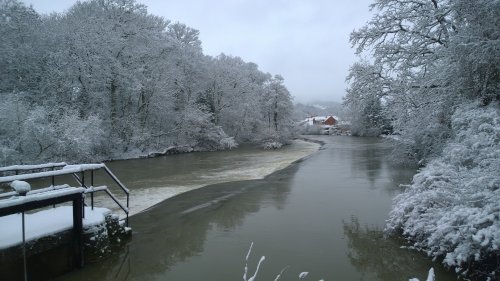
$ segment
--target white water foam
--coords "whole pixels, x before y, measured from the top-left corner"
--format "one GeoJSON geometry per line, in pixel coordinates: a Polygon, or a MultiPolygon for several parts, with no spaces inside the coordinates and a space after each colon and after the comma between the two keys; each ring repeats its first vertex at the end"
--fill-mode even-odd
{"type": "MultiPolygon", "coordinates": [[[[292,163],[309,155],[315,152],[319,149],[320,145],[318,144],[301,140],[294,140],[291,145],[287,146],[280,150],[266,151],[260,150],[250,153],[242,153],[238,159],[238,163],[231,163],[233,159],[229,159],[227,164],[214,169],[203,171],[199,171],[188,178],[184,178],[178,182],[170,179],[168,185],[142,188],[138,190],[131,189],[130,210],[129,215],[137,214],[167,199],[182,193],[203,187],[209,185],[227,182],[249,180],[262,179],[268,175],[287,167],[292,163]]],[[[94,197],[94,202],[99,206],[116,206],[112,200],[103,194],[94,197]]],[[[126,197],[118,191],[113,191],[121,202],[126,202],[126,197]]],[[[112,209],[115,213],[124,215],[118,207],[112,209]]]]}

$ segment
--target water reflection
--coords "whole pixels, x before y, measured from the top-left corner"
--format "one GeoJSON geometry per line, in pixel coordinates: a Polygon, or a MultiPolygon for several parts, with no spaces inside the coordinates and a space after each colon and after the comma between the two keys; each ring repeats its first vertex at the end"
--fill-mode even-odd
{"type": "MultiPolygon", "coordinates": [[[[171,267],[193,257],[200,255],[204,250],[206,240],[209,232],[216,230],[224,232],[229,232],[242,225],[245,217],[249,214],[259,212],[262,203],[279,206],[285,204],[290,185],[285,183],[280,176],[271,179],[217,184],[204,189],[194,190],[170,199],[155,206],[147,211],[131,217],[131,224],[134,230],[133,238],[125,248],[109,259],[97,264],[90,264],[83,270],[64,277],[59,280],[88,280],[94,278],[101,280],[156,280],[162,280],[171,267]],[[271,187],[266,185],[269,181],[273,183],[271,187]]],[[[287,174],[296,172],[297,167],[289,167],[287,174]]]]}
{"type": "Polygon", "coordinates": [[[391,145],[384,140],[379,138],[360,137],[351,139],[343,138],[342,142],[346,141],[350,146],[343,148],[352,152],[349,159],[351,164],[352,178],[360,180],[368,180],[369,187],[373,189],[382,189],[392,196],[396,195],[402,191],[401,185],[409,184],[416,170],[412,167],[406,167],[394,166],[394,164],[389,158],[392,150],[391,145]]]}
{"type": "Polygon", "coordinates": [[[348,251],[347,255],[351,263],[358,271],[362,272],[364,277],[362,280],[373,280],[372,274],[379,280],[393,281],[408,280],[415,277],[421,280],[426,280],[426,273],[431,267],[435,268],[437,280],[456,280],[456,277],[451,274],[440,267],[437,267],[422,253],[400,247],[406,243],[402,240],[394,238],[385,238],[382,230],[376,227],[361,226],[357,218],[353,217],[349,222],[343,221],[344,234],[348,241],[348,251]]]}
{"type": "Polygon", "coordinates": [[[356,174],[354,177],[368,179],[371,188],[376,187],[376,182],[379,178],[384,167],[382,167],[385,162],[384,156],[390,151],[388,146],[384,145],[384,143],[379,141],[375,141],[371,138],[355,138],[356,143],[354,147],[350,147],[353,169],[355,171],[365,173],[363,174],[356,174]]]}
{"type": "Polygon", "coordinates": [[[385,152],[385,150],[374,148],[365,148],[360,151],[360,158],[364,159],[364,163],[363,167],[366,173],[372,187],[374,186],[375,180],[379,177],[381,172],[382,164],[383,157],[381,157],[381,153],[385,152]]]}

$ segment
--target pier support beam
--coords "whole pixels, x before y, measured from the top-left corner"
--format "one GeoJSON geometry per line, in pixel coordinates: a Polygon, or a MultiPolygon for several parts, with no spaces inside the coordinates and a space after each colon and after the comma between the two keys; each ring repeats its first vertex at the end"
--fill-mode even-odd
{"type": "Polygon", "coordinates": [[[83,213],[83,207],[84,209],[83,201],[83,197],[81,196],[73,200],[73,223],[74,245],[74,268],[83,268],[84,264],[84,254],[83,233],[83,219],[82,221],[83,213]]]}

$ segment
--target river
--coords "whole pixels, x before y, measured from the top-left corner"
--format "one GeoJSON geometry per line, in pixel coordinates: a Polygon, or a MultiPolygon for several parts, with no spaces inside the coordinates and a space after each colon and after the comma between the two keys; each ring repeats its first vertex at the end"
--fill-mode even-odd
{"type": "Polygon", "coordinates": [[[337,136],[318,136],[313,138],[324,143],[321,149],[303,160],[283,169],[282,165],[300,153],[306,155],[316,148],[299,141],[282,151],[265,152],[249,147],[226,152],[184,154],[157,158],[110,162],[111,169],[137,194],[136,210],[143,210],[148,204],[154,206],[131,217],[130,222],[134,235],[124,248],[101,262],[87,265],[84,269],[67,274],[58,280],[166,280],[171,281],[210,280],[225,281],[242,280],[246,263],[245,258],[252,242],[253,246],[248,261],[248,277],[252,276],[261,257],[265,255],[256,280],[273,280],[284,269],[281,280],[298,280],[300,272],[308,272],[307,280],[407,280],[413,276],[425,281],[429,268],[434,267],[438,281],[456,280],[456,276],[447,272],[422,254],[401,247],[405,241],[384,238],[382,230],[394,196],[402,190],[400,184],[409,182],[416,170],[391,166],[386,158],[391,148],[380,139],[337,136]],[[165,201],[160,200],[173,195],[177,195],[165,201]],[[262,176],[273,171],[277,171],[266,177],[262,176]]]}

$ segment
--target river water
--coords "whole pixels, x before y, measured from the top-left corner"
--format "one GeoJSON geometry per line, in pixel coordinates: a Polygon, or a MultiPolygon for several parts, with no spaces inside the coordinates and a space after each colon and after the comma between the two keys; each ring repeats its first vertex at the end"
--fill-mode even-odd
{"type": "Polygon", "coordinates": [[[321,149],[298,163],[281,170],[292,157],[309,154],[317,148],[300,140],[282,151],[264,152],[250,147],[226,152],[185,154],[151,159],[119,161],[110,163],[111,168],[133,191],[132,203],[137,195],[136,211],[157,203],[152,207],[131,217],[130,222],[134,232],[132,238],[123,249],[98,264],[89,264],[83,269],[63,276],[60,280],[154,280],[183,281],[210,280],[223,281],[243,280],[247,254],[252,241],[253,247],[248,259],[248,277],[252,276],[261,257],[265,256],[255,280],[273,280],[284,269],[281,280],[298,280],[301,272],[308,272],[307,280],[407,280],[413,276],[425,281],[429,268],[434,267],[438,280],[456,280],[456,276],[446,272],[420,253],[401,248],[405,241],[384,238],[382,230],[394,196],[402,191],[398,184],[409,182],[416,170],[390,166],[386,158],[391,148],[380,139],[327,136],[318,136],[314,139],[325,143],[321,149]],[[190,190],[159,203],[162,199],[188,190],[190,190]],[[278,170],[263,179],[263,174],[278,170]],[[206,184],[211,185],[195,189],[206,184]]]}

